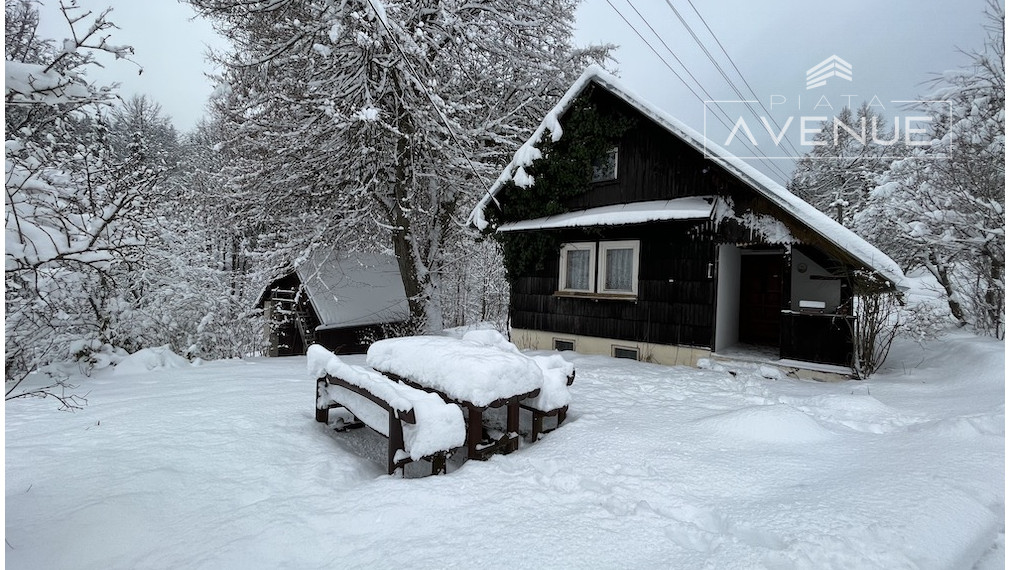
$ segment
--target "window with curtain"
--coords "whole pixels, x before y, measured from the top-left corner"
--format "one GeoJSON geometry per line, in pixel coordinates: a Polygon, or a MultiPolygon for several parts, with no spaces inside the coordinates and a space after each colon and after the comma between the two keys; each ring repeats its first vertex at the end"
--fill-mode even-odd
{"type": "Polygon", "coordinates": [[[638,271],[639,241],[619,241],[617,242],[600,242],[600,248],[599,273],[600,277],[597,289],[598,293],[619,294],[638,294],[638,271]]]}
{"type": "Polygon", "coordinates": [[[573,250],[567,252],[567,257],[566,280],[565,288],[573,290],[589,290],[590,251],[586,250],[573,250]]]}
{"type": "Polygon", "coordinates": [[[604,289],[608,291],[626,291],[631,292],[632,288],[632,256],[633,250],[630,248],[622,248],[620,249],[609,249],[606,251],[605,270],[605,284],[604,289]]]}
{"type": "Polygon", "coordinates": [[[571,243],[563,245],[560,260],[559,289],[563,291],[584,292],[593,292],[596,244],[589,242],[584,243],[571,243]]]}
{"type": "Polygon", "coordinates": [[[634,296],[638,294],[639,241],[615,241],[613,242],[588,242],[564,244],[561,249],[559,272],[559,292],[591,293],[634,296]]]}

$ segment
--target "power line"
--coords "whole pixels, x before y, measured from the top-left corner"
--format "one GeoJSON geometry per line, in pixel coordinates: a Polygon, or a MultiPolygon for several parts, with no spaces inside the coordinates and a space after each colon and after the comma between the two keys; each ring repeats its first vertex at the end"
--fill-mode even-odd
{"type": "MultiPolygon", "coordinates": [[[[685,86],[699,101],[705,103],[706,100],[685,80],[643,35],[636,26],[629,21],[622,12],[618,10],[611,0],[605,0],[615,12],[657,57],[685,86]]],[[[695,82],[710,101],[715,100],[681,60],[666,43],[663,39],[635,7],[629,2],[632,8],[677,62],[695,82]]],[[[784,181],[789,179],[789,175],[776,164],[758,148],[748,148],[756,158],[764,162],[783,177],[784,181]]],[[[714,117],[730,131],[734,131],[719,114],[714,113],[714,117]]],[[[727,120],[733,121],[727,112],[717,104],[715,108],[719,110],[727,120]]],[[[741,131],[736,131],[736,137],[743,142],[741,131]]]]}
{"type": "MultiPolygon", "coordinates": [[[[767,114],[777,128],[782,132],[782,128],[762,102],[722,44],[711,28],[692,2],[688,0],[689,5],[706,28],[747,88],[751,96],[767,114]]],[[[675,7],[670,0],[666,0],[667,4],[716,68],[738,96],[743,100],[744,96],[704,45],[675,7]]],[[[788,137],[784,139],[796,157],[801,155],[788,137]]],[[[749,110],[759,119],[757,112],[749,105],[749,110]]]]}
{"type": "Polygon", "coordinates": [[[370,5],[376,13],[377,18],[390,38],[391,42],[400,54],[416,84],[424,93],[446,128],[450,136],[461,152],[469,167],[479,182],[483,184],[485,193],[494,201],[494,197],[490,193],[490,183],[477,171],[469,154],[456,134],[445,114],[436,102],[428,86],[421,79],[420,75],[386,21],[385,14],[374,4],[372,0],[368,0],[370,5]]]}
{"type": "MultiPolygon", "coordinates": [[[[721,101],[716,101],[694,76],[685,64],[684,64],[667,43],[653,27],[649,22],[635,7],[630,0],[625,0],[628,4],[667,50],[699,85],[702,90],[706,95],[710,103],[714,103],[716,108],[720,110],[728,120],[733,121],[726,109],[720,106],[721,101]]],[[[766,164],[772,169],[777,171],[783,176],[785,180],[789,179],[789,175],[774,162],[770,162],[772,159],[765,154],[761,149],[756,148],[753,153],[757,157],[760,153],[764,157],[766,164]]],[[[748,102],[743,100],[743,96],[731,82],[731,86],[742,100],[742,102],[748,102]]],[[[748,107],[752,112],[756,118],[761,119],[749,105],[748,107]]],[[[737,138],[744,136],[737,132],[737,138]]],[[[721,120],[725,127],[730,128],[721,120]]],[[[717,64],[717,69],[722,72],[717,64]]]]}

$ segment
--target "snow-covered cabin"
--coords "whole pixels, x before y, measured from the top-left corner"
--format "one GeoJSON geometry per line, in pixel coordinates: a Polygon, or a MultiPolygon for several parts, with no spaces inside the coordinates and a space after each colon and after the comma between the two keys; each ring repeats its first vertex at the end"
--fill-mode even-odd
{"type": "Polygon", "coordinates": [[[270,343],[270,356],[302,355],[310,344],[317,343],[336,353],[365,352],[365,338],[382,338],[384,326],[404,322],[409,318],[409,308],[397,261],[393,256],[378,254],[339,254],[330,250],[316,249],[289,274],[272,282],[259,297],[258,305],[264,309],[270,343]]]}
{"type": "Polygon", "coordinates": [[[611,75],[595,65],[585,71],[522,147],[470,215],[471,224],[502,237],[512,292],[510,302],[511,339],[523,348],[570,350],[672,364],[696,365],[700,358],[755,357],[787,367],[801,375],[848,374],[852,363],[852,277],[855,271],[870,271],[888,288],[901,288],[904,277],[898,265],[883,253],[729,152],[632,93],[611,75]]]}

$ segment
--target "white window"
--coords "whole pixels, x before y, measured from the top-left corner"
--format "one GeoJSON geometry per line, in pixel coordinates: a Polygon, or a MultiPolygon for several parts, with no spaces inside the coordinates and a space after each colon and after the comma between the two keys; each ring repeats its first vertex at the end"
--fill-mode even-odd
{"type": "Polygon", "coordinates": [[[594,292],[596,244],[591,242],[585,243],[572,243],[566,244],[562,247],[560,259],[559,286],[559,291],[580,292],[594,292]]]}
{"type": "Polygon", "coordinates": [[[560,292],[595,293],[605,295],[619,295],[634,296],[638,294],[639,241],[628,241],[568,243],[563,245],[560,254],[558,288],[560,292]]]}
{"type": "Polygon", "coordinates": [[[615,147],[608,151],[601,157],[594,161],[591,182],[614,180],[617,178],[617,157],[618,149],[615,147]]]}
{"type": "Polygon", "coordinates": [[[614,242],[600,242],[599,247],[598,272],[597,293],[620,294],[636,295],[638,291],[639,241],[616,241],[614,242]]]}

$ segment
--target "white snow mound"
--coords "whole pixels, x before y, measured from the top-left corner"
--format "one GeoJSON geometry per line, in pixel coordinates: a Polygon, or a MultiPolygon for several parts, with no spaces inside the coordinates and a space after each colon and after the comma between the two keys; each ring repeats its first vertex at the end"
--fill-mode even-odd
{"type": "Polygon", "coordinates": [[[799,443],[808,443],[827,440],[832,437],[833,433],[824,428],[808,415],[784,404],[774,404],[747,407],[716,415],[702,418],[697,422],[717,435],[758,442],[782,444],[799,443]]]}
{"type": "Polygon", "coordinates": [[[126,357],[115,366],[114,375],[122,375],[142,373],[161,369],[184,368],[191,366],[190,362],[183,357],[172,352],[168,345],[159,347],[142,349],[126,357]]]}

